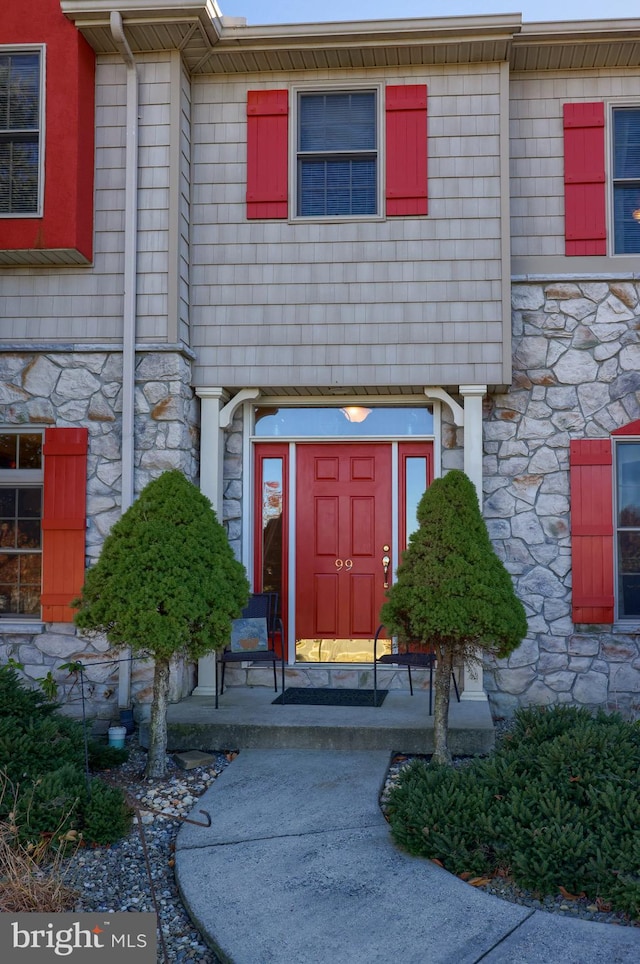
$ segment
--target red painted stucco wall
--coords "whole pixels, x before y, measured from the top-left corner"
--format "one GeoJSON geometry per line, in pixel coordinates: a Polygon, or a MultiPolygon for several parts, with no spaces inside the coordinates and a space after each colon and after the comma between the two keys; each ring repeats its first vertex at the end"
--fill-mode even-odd
{"type": "Polygon", "coordinates": [[[88,261],[92,261],[95,118],[95,54],[71,22],[63,16],[58,0],[6,0],[0,6],[0,45],[46,44],[45,65],[45,140],[44,204],[42,217],[0,217],[0,250],[68,250],[77,252],[88,261]]]}

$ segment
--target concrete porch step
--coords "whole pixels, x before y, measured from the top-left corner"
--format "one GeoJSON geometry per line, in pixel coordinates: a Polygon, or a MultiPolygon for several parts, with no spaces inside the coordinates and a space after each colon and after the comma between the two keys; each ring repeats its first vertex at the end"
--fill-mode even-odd
{"type": "MultiPolygon", "coordinates": [[[[412,698],[406,690],[390,690],[381,707],[273,705],[274,688],[233,686],[225,689],[216,711],[214,697],[191,696],[169,707],[167,721],[169,750],[224,750],[251,748],[290,749],[383,750],[411,753],[430,753],[433,748],[433,717],[429,715],[429,693],[418,689],[412,698]]],[[[450,706],[449,727],[449,744],[453,754],[468,755],[487,753],[494,746],[494,728],[487,700],[457,702],[453,699],[450,706]]],[[[148,722],[140,726],[140,739],[143,746],[148,746],[148,722]]]]}

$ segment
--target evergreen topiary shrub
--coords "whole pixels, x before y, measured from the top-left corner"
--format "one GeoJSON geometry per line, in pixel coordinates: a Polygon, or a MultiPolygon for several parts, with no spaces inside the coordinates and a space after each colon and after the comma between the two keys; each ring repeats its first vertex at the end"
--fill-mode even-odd
{"type": "Polygon", "coordinates": [[[114,647],[130,647],[133,654],[154,657],[154,686],[149,733],[149,748],[146,777],[163,777],[166,767],[166,722],[170,660],[177,654],[193,660],[225,646],[230,638],[232,619],[239,616],[248,598],[249,586],[243,566],[235,558],[224,531],[208,499],[177,470],[166,472],[150,483],[110,531],[96,565],[87,572],[75,619],[77,626],[86,631],[104,633],[114,647]]]}
{"type": "Polygon", "coordinates": [[[432,646],[436,654],[434,725],[434,762],[451,763],[448,740],[449,689],[454,660],[472,662],[483,649],[504,657],[516,648],[527,633],[527,623],[524,608],[515,593],[511,578],[492,546],[473,484],[462,471],[453,470],[432,483],[421,499],[417,512],[419,527],[411,536],[409,545],[398,568],[396,581],[388,591],[388,599],[381,609],[381,620],[389,633],[403,640],[417,640],[432,646]]]}

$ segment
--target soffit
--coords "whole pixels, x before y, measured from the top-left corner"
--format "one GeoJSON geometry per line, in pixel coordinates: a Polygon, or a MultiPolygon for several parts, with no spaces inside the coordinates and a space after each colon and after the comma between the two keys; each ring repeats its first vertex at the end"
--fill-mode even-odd
{"type": "Polygon", "coordinates": [[[214,0],[61,0],[62,10],[78,27],[97,53],[117,53],[109,25],[110,13],[115,8],[122,14],[127,40],[134,54],[179,49],[189,72],[223,74],[300,70],[359,69],[378,67],[424,66],[508,61],[512,71],[539,71],[638,67],[640,63],[640,20],[604,20],[579,22],[521,23],[520,14],[354,22],[249,26],[240,18],[223,17],[214,0]]]}
{"type": "Polygon", "coordinates": [[[513,34],[520,29],[520,15],[308,24],[248,26],[239,18],[224,18],[212,0],[60,0],[63,13],[73,21],[97,53],[118,53],[110,31],[110,13],[114,8],[121,14],[128,43],[135,54],[179,48],[189,72],[226,74],[268,71],[411,66],[504,61],[508,59],[513,34]]]}
{"type": "Polygon", "coordinates": [[[640,63],[640,19],[630,20],[563,22],[523,24],[521,33],[514,37],[510,61],[512,71],[535,71],[620,68],[638,67],[640,63]]]}

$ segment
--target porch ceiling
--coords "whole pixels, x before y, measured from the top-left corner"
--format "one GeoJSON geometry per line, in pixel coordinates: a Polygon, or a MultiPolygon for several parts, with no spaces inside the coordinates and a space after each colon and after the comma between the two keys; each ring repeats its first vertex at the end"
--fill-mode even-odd
{"type": "Polygon", "coordinates": [[[62,11],[75,23],[98,54],[117,53],[109,25],[110,12],[115,8],[122,14],[128,41],[133,51],[140,54],[175,49],[180,50],[190,73],[216,74],[323,69],[353,69],[510,61],[513,71],[550,70],[637,66],[640,62],[640,20],[608,20],[567,23],[522,24],[520,14],[354,22],[247,26],[242,18],[224,17],[213,0],[118,0],[61,0],[62,11]]]}

